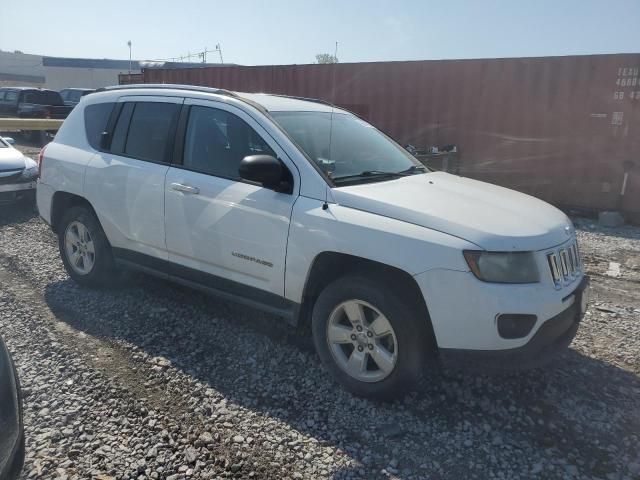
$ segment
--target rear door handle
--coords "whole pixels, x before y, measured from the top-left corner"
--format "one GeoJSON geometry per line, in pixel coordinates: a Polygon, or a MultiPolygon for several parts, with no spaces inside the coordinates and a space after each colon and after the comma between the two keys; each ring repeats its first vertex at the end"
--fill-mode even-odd
{"type": "Polygon", "coordinates": [[[179,191],[185,193],[195,194],[199,194],[200,191],[198,187],[195,187],[190,185],[186,185],[178,183],[171,183],[171,188],[176,191],[179,191]]]}

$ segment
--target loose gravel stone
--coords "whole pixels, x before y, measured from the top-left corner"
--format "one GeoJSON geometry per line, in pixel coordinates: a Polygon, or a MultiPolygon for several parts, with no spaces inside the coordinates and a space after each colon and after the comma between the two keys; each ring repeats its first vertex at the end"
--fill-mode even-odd
{"type": "Polygon", "coordinates": [[[605,229],[587,220],[576,220],[580,245],[592,283],[593,303],[570,350],[550,368],[510,375],[490,376],[448,370],[428,376],[415,393],[401,401],[384,404],[355,398],[338,388],[323,371],[306,335],[292,332],[281,320],[149,277],[131,274],[114,289],[89,290],[72,283],[62,268],[53,234],[28,208],[4,207],[0,214],[0,332],[12,352],[24,387],[27,456],[23,478],[113,479],[164,478],[405,478],[470,479],[564,478],[637,479],[640,471],[640,228],[605,229]],[[605,276],[610,262],[620,263],[620,277],[605,276]]]}

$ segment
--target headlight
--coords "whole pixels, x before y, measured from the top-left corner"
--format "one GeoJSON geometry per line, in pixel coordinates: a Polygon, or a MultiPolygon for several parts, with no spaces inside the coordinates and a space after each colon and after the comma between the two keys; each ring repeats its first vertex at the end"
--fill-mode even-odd
{"type": "Polygon", "coordinates": [[[503,283],[535,283],[539,281],[539,275],[536,263],[535,258],[532,252],[497,252],[475,251],[464,251],[464,256],[471,270],[478,279],[488,282],[503,283]]]}
{"type": "Polygon", "coordinates": [[[29,168],[28,168],[22,171],[22,177],[30,179],[31,178],[36,178],[38,175],[38,167],[37,166],[29,168]]]}

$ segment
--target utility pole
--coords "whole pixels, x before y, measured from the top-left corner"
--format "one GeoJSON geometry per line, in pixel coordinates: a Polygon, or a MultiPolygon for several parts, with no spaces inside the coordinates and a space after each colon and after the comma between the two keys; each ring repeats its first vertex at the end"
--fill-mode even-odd
{"type": "Polygon", "coordinates": [[[131,40],[128,40],[127,44],[129,49],[129,76],[131,75],[132,65],[132,53],[131,55],[132,44],[131,40]]]}
{"type": "Polygon", "coordinates": [[[220,44],[218,44],[220,43],[216,44],[215,50],[218,51],[220,58],[220,63],[222,64],[224,63],[223,60],[222,52],[220,44]]]}

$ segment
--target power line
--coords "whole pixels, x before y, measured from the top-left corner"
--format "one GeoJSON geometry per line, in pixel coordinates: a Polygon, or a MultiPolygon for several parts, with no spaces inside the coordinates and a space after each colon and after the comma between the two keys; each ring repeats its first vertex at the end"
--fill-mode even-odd
{"type": "Polygon", "coordinates": [[[165,61],[182,62],[186,60],[190,61],[191,58],[195,58],[200,59],[202,63],[206,63],[208,53],[218,52],[220,59],[220,63],[224,63],[223,58],[222,50],[219,42],[214,49],[209,49],[206,47],[201,51],[192,54],[189,50],[187,54],[175,56],[173,57],[153,59],[149,61],[165,61]]]}

